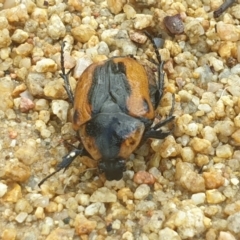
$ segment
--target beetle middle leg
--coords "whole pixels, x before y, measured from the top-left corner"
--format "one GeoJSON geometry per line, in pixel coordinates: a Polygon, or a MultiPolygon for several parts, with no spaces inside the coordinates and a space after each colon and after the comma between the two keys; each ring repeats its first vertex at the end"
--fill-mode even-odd
{"type": "Polygon", "coordinates": [[[64,51],[65,43],[63,40],[61,47],[61,69],[62,73],[60,73],[60,76],[63,78],[64,82],[64,87],[72,104],[74,103],[74,97],[73,92],[70,85],[69,80],[69,76],[72,70],[71,68],[66,74],[66,72],[64,66],[64,51]]]}
{"type": "Polygon", "coordinates": [[[169,115],[162,121],[158,123],[154,126],[152,127],[144,133],[143,139],[145,140],[149,138],[162,139],[163,139],[172,133],[172,131],[163,132],[160,128],[173,120],[174,120],[175,116],[173,116],[173,114],[175,103],[175,96],[173,93],[172,98],[172,106],[169,115]]]}

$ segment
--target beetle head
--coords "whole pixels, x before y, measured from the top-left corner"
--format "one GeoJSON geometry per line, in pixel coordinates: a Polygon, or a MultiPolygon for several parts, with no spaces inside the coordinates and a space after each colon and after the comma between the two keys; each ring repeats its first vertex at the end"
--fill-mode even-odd
{"type": "Polygon", "coordinates": [[[120,180],[123,176],[123,172],[126,171],[125,160],[117,158],[118,159],[114,159],[111,161],[106,161],[102,160],[101,163],[100,161],[98,167],[100,172],[103,173],[105,173],[106,179],[110,181],[115,180],[120,180]]]}

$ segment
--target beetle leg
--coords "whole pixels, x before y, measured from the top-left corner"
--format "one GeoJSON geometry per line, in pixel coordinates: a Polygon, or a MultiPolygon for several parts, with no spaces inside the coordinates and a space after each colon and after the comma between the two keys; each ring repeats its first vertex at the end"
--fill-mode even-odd
{"type": "Polygon", "coordinates": [[[162,132],[162,130],[158,128],[160,128],[166,124],[174,120],[175,116],[173,116],[173,114],[175,103],[175,96],[173,93],[172,98],[172,106],[169,115],[162,121],[158,123],[153,127],[146,131],[143,138],[146,139],[148,138],[163,139],[172,133],[173,130],[166,132],[162,132]]]}
{"type": "Polygon", "coordinates": [[[157,75],[158,73],[157,89],[158,89],[156,93],[155,98],[156,103],[155,104],[155,108],[157,107],[163,95],[164,83],[164,76],[165,74],[163,70],[164,65],[164,61],[162,61],[161,56],[158,50],[158,48],[155,42],[155,41],[151,35],[146,31],[144,32],[149,39],[153,45],[155,52],[158,63],[157,64],[157,75]]]}
{"type": "Polygon", "coordinates": [[[227,7],[228,8],[236,1],[234,0],[225,0],[225,1],[218,9],[213,12],[214,18],[216,18],[220,16],[226,9],[227,11],[227,7]]]}
{"type": "Polygon", "coordinates": [[[163,139],[165,138],[172,133],[172,131],[164,132],[161,131],[163,130],[155,130],[151,129],[145,133],[144,136],[144,140],[150,138],[159,139],[163,139]]]}
{"type": "Polygon", "coordinates": [[[76,148],[69,153],[63,157],[62,162],[60,162],[57,166],[57,170],[59,169],[61,169],[59,170],[64,169],[64,171],[66,170],[77,156],[82,155],[83,149],[84,148],[77,149],[79,148],[76,148]]]}
{"type": "Polygon", "coordinates": [[[69,81],[69,76],[72,70],[71,68],[67,73],[65,72],[64,63],[64,53],[65,41],[63,41],[61,48],[61,69],[62,73],[60,73],[60,76],[63,78],[64,82],[64,87],[72,104],[74,103],[74,98],[73,94],[69,81]]]}
{"type": "Polygon", "coordinates": [[[175,96],[173,93],[172,98],[172,106],[168,116],[167,117],[167,118],[160,122],[155,125],[152,129],[156,130],[163,126],[174,119],[175,117],[174,115],[173,117],[173,113],[175,104],[175,96]]]}
{"type": "Polygon", "coordinates": [[[62,162],[60,162],[57,166],[56,171],[55,171],[46,177],[41,181],[40,182],[38,185],[40,187],[45,181],[58,172],[63,169],[64,169],[64,171],[68,168],[73,161],[78,155],[82,155],[83,149],[84,148],[78,149],[77,148],[73,150],[69,153],[63,157],[62,162]]]}

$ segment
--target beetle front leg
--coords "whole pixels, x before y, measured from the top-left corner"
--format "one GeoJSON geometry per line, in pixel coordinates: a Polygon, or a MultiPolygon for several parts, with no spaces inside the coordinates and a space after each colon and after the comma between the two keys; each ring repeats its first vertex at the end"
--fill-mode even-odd
{"type": "Polygon", "coordinates": [[[65,172],[66,170],[71,164],[77,156],[82,155],[83,151],[83,148],[79,149],[77,148],[73,150],[62,158],[62,161],[57,165],[56,170],[57,171],[55,171],[49,175],[39,182],[38,186],[40,187],[44,182],[52,176],[54,175],[61,170],[64,169],[65,172]]]}
{"type": "Polygon", "coordinates": [[[64,87],[72,104],[74,103],[74,98],[73,94],[69,81],[69,76],[72,70],[71,68],[67,73],[65,72],[64,63],[64,52],[65,42],[63,41],[61,48],[61,69],[62,73],[60,73],[60,76],[63,78],[64,82],[64,87]]]}

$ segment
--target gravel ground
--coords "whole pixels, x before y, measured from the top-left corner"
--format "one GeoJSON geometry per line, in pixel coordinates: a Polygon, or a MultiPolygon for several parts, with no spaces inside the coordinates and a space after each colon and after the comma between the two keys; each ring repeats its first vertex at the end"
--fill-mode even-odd
{"type": "Polygon", "coordinates": [[[238,0],[218,18],[214,18],[213,12],[222,4],[222,0],[181,0],[177,1],[167,0],[162,1],[154,0],[95,0],[70,0],[66,2],[59,0],[13,1],[6,0],[2,5],[0,16],[0,179],[0,232],[2,240],[26,240],[45,239],[49,240],[82,239],[128,239],[148,239],[175,240],[184,239],[229,240],[240,239],[240,195],[239,188],[240,166],[240,28],[240,1],[238,0]],[[95,170],[87,169],[96,167],[96,162],[87,157],[78,157],[65,172],[61,171],[49,179],[39,188],[37,184],[55,169],[56,165],[69,150],[69,146],[64,145],[64,140],[78,144],[71,123],[72,110],[60,76],[60,52],[62,40],[66,40],[65,67],[69,69],[75,66],[70,82],[73,88],[77,85],[75,80],[89,64],[115,56],[134,55],[137,59],[150,63],[146,60],[155,57],[152,45],[141,32],[146,29],[154,35],[162,34],[165,41],[163,48],[159,50],[165,62],[165,94],[156,112],[156,116],[165,118],[171,107],[172,93],[175,93],[176,101],[174,111],[176,117],[173,134],[162,140],[149,140],[131,155],[127,162],[127,169],[121,181],[108,181],[95,170]]]}

